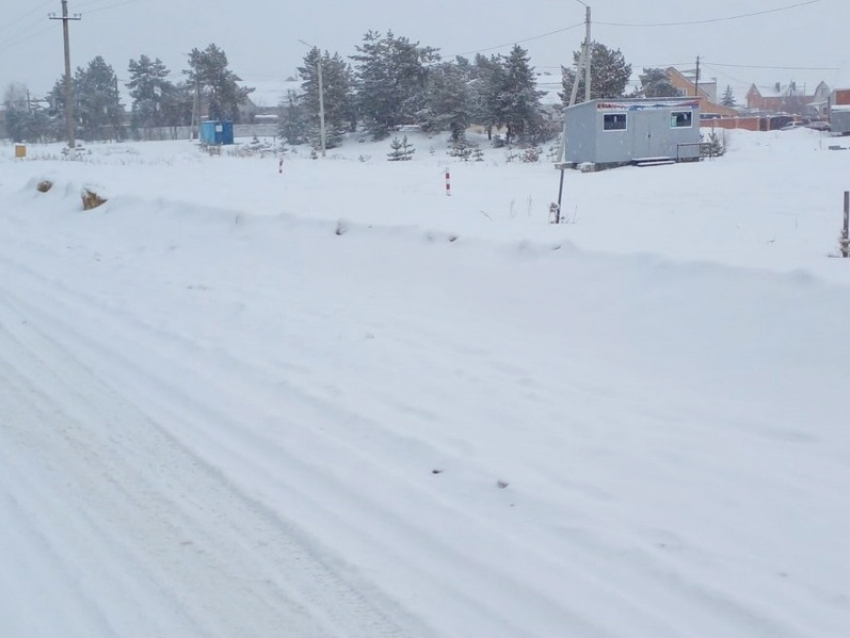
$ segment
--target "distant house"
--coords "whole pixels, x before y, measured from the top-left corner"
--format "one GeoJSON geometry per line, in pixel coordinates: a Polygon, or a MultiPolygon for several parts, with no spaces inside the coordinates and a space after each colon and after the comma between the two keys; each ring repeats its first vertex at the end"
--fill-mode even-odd
{"type": "Polygon", "coordinates": [[[832,92],[829,102],[828,114],[832,131],[843,135],[850,134],[850,89],[837,89],[832,92]]]}
{"type": "Polygon", "coordinates": [[[563,154],[562,161],[568,165],[592,164],[596,169],[633,164],[681,161],[699,161],[700,154],[699,101],[693,98],[645,98],[637,99],[593,100],[564,109],[563,154]]]}
{"type": "Polygon", "coordinates": [[[700,99],[700,111],[703,117],[709,119],[716,117],[735,117],[739,114],[737,109],[724,106],[718,103],[717,96],[717,82],[715,78],[705,80],[701,78],[697,84],[695,71],[682,71],[670,66],[667,70],[667,75],[672,85],[683,95],[700,99]]]}
{"type": "Polygon", "coordinates": [[[808,93],[805,85],[801,86],[793,81],[785,86],[778,82],[770,87],[764,88],[753,84],[746,95],[748,109],[752,111],[803,115],[810,111],[817,110],[819,106],[828,104],[830,96],[830,88],[825,82],[821,82],[817,85],[812,93],[808,93]]]}

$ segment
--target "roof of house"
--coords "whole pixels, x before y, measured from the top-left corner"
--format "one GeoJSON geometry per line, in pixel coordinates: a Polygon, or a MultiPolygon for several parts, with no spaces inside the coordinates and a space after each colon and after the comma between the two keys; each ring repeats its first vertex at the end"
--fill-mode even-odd
{"type": "Polygon", "coordinates": [[[774,85],[760,87],[753,83],[748,93],[754,92],[762,97],[769,98],[802,97],[813,97],[821,87],[830,88],[822,81],[818,84],[811,93],[807,92],[806,85],[801,86],[793,81],[788,84],[775,83],[774,85]]]}

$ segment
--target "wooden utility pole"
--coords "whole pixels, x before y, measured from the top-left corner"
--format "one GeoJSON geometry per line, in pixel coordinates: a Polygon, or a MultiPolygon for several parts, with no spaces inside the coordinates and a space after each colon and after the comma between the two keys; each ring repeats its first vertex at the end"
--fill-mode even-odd
{"type": "Polygon", "coordinates": [[[591,97],[591,72],[592,60],[591,37],[591,8],[588,4],[586,7],[586,26],[585,49],[585,102],[589,102],[591,97]]]}
{"type": "Polygon", "coordinates": [[[697,56],[696,60],[695,83],[695,96],[699,101],[700,97],[699,92],[700,68],[700,56],[697,56]]]}
{"type": "Polygon", "coordinates": [[[573,106],[576,103],[579,80],[583,69],[585,74],[585,102],[590,101],[591,89],[591,7],[581,0],[576,0],[585,6],[586,10],[586,15],[585,22],[586,30],[585,39],[580,53],[570,99],[569,106],[573,106]]]}
{"type": "Polygon", "coordinates": [[[75,148],[75,134],[73,92],[73,86],[71,78],[70,46],[69,39],[69,29],[68,22],[72,20],[81,20],[81,16],[76,13],[73,17],[69,17],[67,0],[61,0],[62,8],[62,17],[57,17],[54,13],[48,17],[52,20],[62,20],[63,24],[64,50],[65,76],[64,81],[66,124],[67,135],[69,148],[75,148]]]}
{"type": "MultiPolygon", "coordinates": [[[[576,103],[579,79],[583,68],[585,73],[585,102],[589,102],[591,98],[591,7],[583,0],[575,0],[585,6],[585,22],[586,30],[584,44],[580,52],[568,106],[572,107],[576,103]]],[[[566,140],[563,132],[559,151],[560,173],[560,182],[555,215],[558,223],[560,223],[560,214],[562,202],[565,166],[566,140]]],[[[568,117],[565,112],[564,117],[568,117]]]]}

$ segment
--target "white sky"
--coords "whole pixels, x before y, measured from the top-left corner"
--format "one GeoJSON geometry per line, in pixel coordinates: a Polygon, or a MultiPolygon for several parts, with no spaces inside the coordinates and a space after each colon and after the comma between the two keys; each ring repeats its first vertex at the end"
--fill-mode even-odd
{"type": "MultiPolygon", "coordinates": [[[[70,13],[82,13],[83,20],[71,23],[72,66],[76,69],[100,54],[126,80],[128,61],[144,54],[162,59],[178,79],[189,50],[214,42],[226,51],[232,69],[249,83],[266,83],[294,74],[306,49],[299,38],[345,56],[352,55],[366,30],[392,31],[422,44],[440,48],[446,58],[461,53],[506,53],[515,41],[529,50],[534,67],[558,75],[558,65],[569,61],[583,38],[583,27],[551,33],[584,22],[584,7],[576,0],[488,0],[438,0],[414,5],[393,0],[364,0],[354,3],[331,0],[291,3],[251,0],[236,3],[194,0],[69,0],[70,13]]],[[[807,5],[758,16],[673,27],[615,26],[609,23],[659,23],[710,20],[786,7],[806,0],[714,0],[709,4],[683,0],[592,0],[594,39],[622,51],[636,72],[645,66],[678,65],[682,68],[692,67],[698,54],[705,63],[703,78],[717,77],[721,89],[730,83],[741,102],[750,82],[765,85],[793,80],[811,87],[823,79],[831,86],[850,86],[850,54],[845,40],[850,19],[850,0],[810,0],[807,5]],[[743,67],[814,67],[818,69],[750,68],[743,67]]],[[[61,22],[47,20],[48,12],[61,13],[60,0],[0,0],[0,91],[13,81],[25,82],[35,95],[46,93],[63,72],[61,22]]]]}

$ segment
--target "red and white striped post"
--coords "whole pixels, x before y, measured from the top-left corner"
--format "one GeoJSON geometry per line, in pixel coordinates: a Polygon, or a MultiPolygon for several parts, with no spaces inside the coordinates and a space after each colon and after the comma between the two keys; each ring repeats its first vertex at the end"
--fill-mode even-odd
{"type": "Polygon", "coordinates": [[[447,167],[445,171],[446,189],[446,195],[449,196],[451,195],[450,172],[448,168],[447,167]]]}

